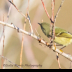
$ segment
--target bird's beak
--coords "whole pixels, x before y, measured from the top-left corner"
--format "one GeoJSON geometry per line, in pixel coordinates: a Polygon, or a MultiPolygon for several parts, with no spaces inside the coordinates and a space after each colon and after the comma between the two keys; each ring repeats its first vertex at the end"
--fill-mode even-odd
{"type": "Polygon", "coordinates": [[[41,25],[41,23],[37,23],[40,25],[41,25]]]}

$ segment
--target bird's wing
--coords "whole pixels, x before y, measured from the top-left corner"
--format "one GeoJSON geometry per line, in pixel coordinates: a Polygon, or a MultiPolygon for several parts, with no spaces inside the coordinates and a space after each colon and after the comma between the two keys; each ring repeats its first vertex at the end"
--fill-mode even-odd
{"type": "Polygon", "coordinates": [[[55,29],[55,36],[58,37],[63,37],[68,38],[72,38],[72,34],[68,32],[67,31],[57,27],[55,29]]]}

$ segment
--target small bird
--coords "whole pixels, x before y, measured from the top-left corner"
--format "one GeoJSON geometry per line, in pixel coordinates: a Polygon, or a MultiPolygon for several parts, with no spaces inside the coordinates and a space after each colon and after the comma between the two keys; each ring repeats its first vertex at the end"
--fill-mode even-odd
{"type": "MultiPolygon", "coordinates": [[[[55,41],[58,45],[59,44],[63,46],[66,46],[72,43],[72,34],[63,29],[59,28],[60,27],[55,27],[55,36],[54,43],[55,41]]],[[[50,32],[50,24],[49,24],[45,22],[41,23],[37,23],[40,25],[41,29],[43,32],[48,38],[52,36],[49,34],[50,32]]],[[[51,31],[51,33],[52,33],[52,32],[51,31]]]]}

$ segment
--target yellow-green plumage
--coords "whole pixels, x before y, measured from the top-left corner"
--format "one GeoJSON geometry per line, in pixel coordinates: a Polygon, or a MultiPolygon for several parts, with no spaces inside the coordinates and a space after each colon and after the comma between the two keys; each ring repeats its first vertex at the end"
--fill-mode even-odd
{"type": "MultiPolygon", "coordinates": [[[[55,27],[55,41],[54,39],[55,42],[64,46],[66,46],[70,44],[71,42],[72,44],[72,34],[63,29],[59,28],[60,27],[55,27]]],[[[44,22],[42,23],[38,23],[40,26],[44,34],[48,37],[50,37],[49,32],[50,34],[50,24],[44,22]]]]}

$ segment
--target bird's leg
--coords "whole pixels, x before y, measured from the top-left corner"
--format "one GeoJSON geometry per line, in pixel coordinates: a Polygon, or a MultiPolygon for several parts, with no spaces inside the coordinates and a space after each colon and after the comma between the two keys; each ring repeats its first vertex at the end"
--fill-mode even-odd
{"type": "Polygon", "coordinates": [[[62,46],[64,45],[56,44],[56,46],[62,46]]]}
{"type": "Polygon", "coordinates": [[[60,50],[61,50],[67,46],[62,46],[64,47],[60,48],[60,50]]]}

